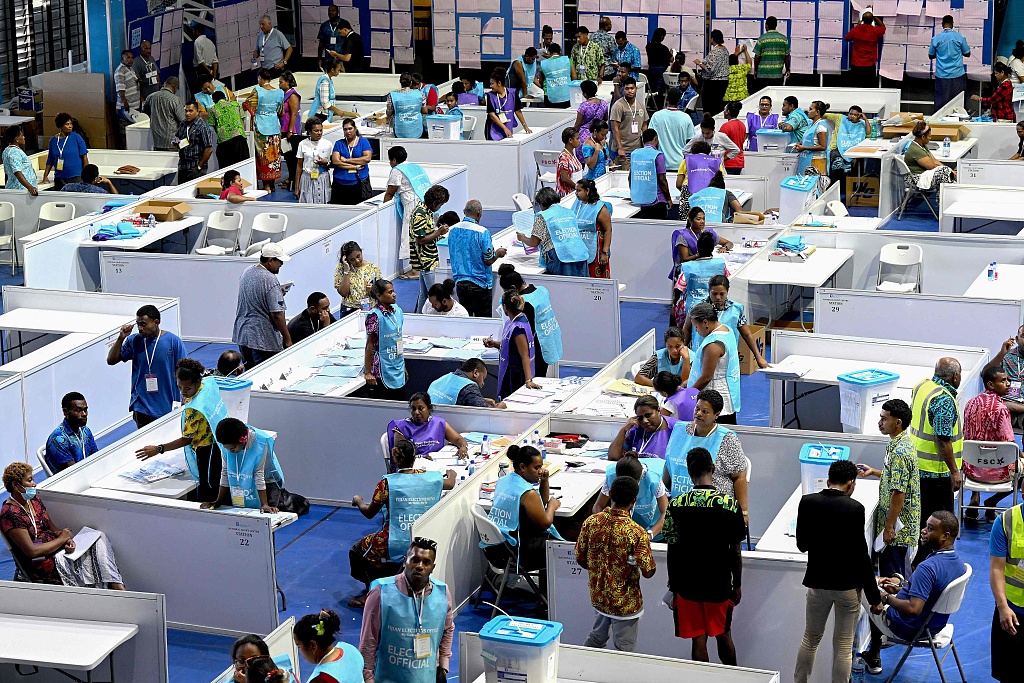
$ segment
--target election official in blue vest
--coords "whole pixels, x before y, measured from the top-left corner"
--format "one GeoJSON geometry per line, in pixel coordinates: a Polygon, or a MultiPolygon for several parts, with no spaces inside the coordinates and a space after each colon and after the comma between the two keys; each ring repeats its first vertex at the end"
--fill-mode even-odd
{"type": "Polygon", "coordinates": [[[631,512],[631,518],[646,531],[650,540],[660,540],[669,500],[663,481],[665,460],[657,457],[640,458],[635,451],[627,451],[614,463],[606,467],[606,481],[592,509],[593,514],[597,514],[609,506],[611,486],[615,479],[622,476],[631,477],[639,482],[639,491],[631,512]]]}
{"type": "Polygon", "coordinates": [[[419,138],[424,136],[424,121],[423,116],[427,111],[423,92],[414,87],[414,79],[411,73],[402,73],[399,79],[400,90],[389,93],[386,108],[387,118],[396,138],[419,138]]]}
{"type": "Polygon", "coordinates": [[[540,264],[548,274],[581,277],[589,277],[589,250],[580,232],[577,217],[573,212],[560,204],[560,198],[555,190],[549,187],[543,187],[536,193],[535,200],[541,210],[536,215],[530,237],[517,231],[517,239],[525,245],[531,247],[540,247],[540,264]]]}
{"type": "Polygon", "coordinates": [[[482,392],[488,373],[487,365],[479,358],[470,358],[463,362],[460,368],[439,378],[430,384],[427,392],[434,405],[457,405],[475,407],[486,407],[506,408],[505,403],[484,397],[482,392]]]}
{"type": "Polygon", "coordinates": [[[265,513],[277,513],[278,509],[268,503],[268,486],[284,487],[284,475],[274,449],[275,441],[271,434],[250,426],[235,418],[225,416],[216,427],[215,434],[221,448],[221,471],[220,494],[216,501],[201,503],[201,509],[215,509],[220,506],[246,507],[265,513]]]}
{"type": "Polygon", "coordinates": [[[640,207],[640,217],[655,220],[666,220],[673,204],[666,176],[666,163],[664,154],[658,150],[658,135],[654,129],[648,128],[642,134],[643,147],[635,150],[630,154],[629,181],[631,202],[640,207]]]}
{"type": "Polygon", "coordinates": [[[704,338],[701,344],[696,350],[692,360],[692,367],[687,385],[701,390],[708,388],[716,390],[722,395],[724,406],[717,421],[723,424],[736,424],[736,416],[741,408],[739,358],[735,332],[719,321],[718,312],[713,305],[705,302],[696,305],[688,312],[694,330],[704,338]]]}
{"type": "Polygon", "coordinates": [[[293,627],[292,634],[299,653],[306,662],[314,665],[311,675],[306,679],[307,683],[362,683],[363,679],[364,659],[357,647],[336,638],[342,626],[338,615],[334,610],[323,609],[317,614],[307,614],[300,618],[293,627]]]}
{"type": "Polygon", "coordinates": [[[499,268],[499,285],[504,291],[515,290],[521,295],[524,305],[523,309],[533,334],[533,341],[536,352],[534,361],[535,375],[541,377],[547,376],[548,368],[560,360],[563,353],[561,329],[554,314],[548,290],[544,287],[527,284],[511,263],[503,263],[499,268]]]}
{"type": "Polygon", "coordinates": [[[365,683],[440,683],[447,680],[454,636],[454,615],[450,590],[444,583],[430,577],[435,566],[437,549],[435,541],[415,536],[408,548],[403,571],[395,577],[374,581],[365,603],[359,649],[364,659],[363,675],[365,683]]]}

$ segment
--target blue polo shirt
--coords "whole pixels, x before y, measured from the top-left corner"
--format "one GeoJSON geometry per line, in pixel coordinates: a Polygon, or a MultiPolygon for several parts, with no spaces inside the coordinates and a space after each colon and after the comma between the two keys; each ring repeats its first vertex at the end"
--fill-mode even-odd
{"type": "MultiPolygon", "coordinates": [[[[902,600],[908,600],[915,597],[924,601],[924,607],[920,615],[913,617],[905,617],[891,607],[887,611],[889,625],[895,635],[905,639],[912,638],[917,631],[945,588],[956,579],[964,574],[966,567],[955,551],[950,550],[935,553],[924,560],[913,573],[908,584],[897,593],[896,597],[902,600]]],[[[929,627],[935,634],[947,624],[949,614],[934,614],[929,623],[929,627]]]]}
{"type": "Polygon", "coordinates": [[[45,459],[52,472],[58,472],[98,451],[97,445],[90,429],[86,426],[76,433],[69,425],[65,419],[51,434],[47,440],[45,448],[45,459]]]}
{"type": "Polygon", "coordinates": [[[495,254],[490,231],[467,216],[463,221],[453,226],[448,233],[448,246],[453,278],[456,283],[468,281],[489,290],[493,285],[492,267],[484,262],[494,258],[495,254]]]}
{"type": "Polygon", "coordinates": [[[945,79],[958,78],[966,74],[963,57],[970,53],[970,49],[964,36],[951,29],[946,29],[934,36],[929,47],[929,56],[935,59],[935,77],[945,79]]]}
{"type": "Polygon", "coordinates": [[[81,176],[83,165],[82,157],[89,152],[84,140],[78,133],[72,132],[68,137],[59,139],[55,136],[49,140],[48,153],[46,164],[54,168],[56,178],[72,178],[81,176]],[[56,170],[60,158],[64,159],[63,170],[56,170]]]}
{"type": "Polygon", "coordinates": [[[157,340],[150,340],[136,333],[129,336],[122,345],[120,355],[122,361],[132,361],[132,382],[130,410],[154,417],[160,417],[172,411],[172,403],[181,399],[175,379],[175,373],[177,362],[188,355],[180,338],[172,333],[164,331],[157,340]],[[157,392],[147,392],[146,375],[155,375],[157,380],[157,392]]]}

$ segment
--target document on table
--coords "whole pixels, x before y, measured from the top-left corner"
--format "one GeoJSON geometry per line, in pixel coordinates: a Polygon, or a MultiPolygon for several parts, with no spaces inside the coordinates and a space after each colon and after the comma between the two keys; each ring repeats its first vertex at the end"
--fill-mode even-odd
{"type": "Polygon", "coordinates": [[[119,473],[120,477],[143,484],[151,483],[182,474],[186,471],[183,466],[160,460],[148,462],[136,469],[119,473]]]}
{"type": "Polygon", "coordinates": [[[67,558],[73,561],[80,559],[85,553],[89,551],[99,538],[101,534],[101,532],[86,526],[81,529],[74,537],[75,549],[72,553],[67,554],[67,558]]]}
{"type": "Polygon", "coordinates": [[[769,377],[777,379],[798,379],[802,377],[810,371],[810,365],[808,361],[790,356],[785,359],[781,362],[775,365],[759,371],[766,373],[769,377]]]}
{"type": "Polygon", "coordinates": [[[532,405],[536,404],[555,395],[556,392],[530,389],[525,387],[519,389],[511,395],[505,398],[505,402],[511,402],[532,405]]]}
{"type": "MultiPolygon", "coordinates": [[[[884,530],[878,533],[873,544],[875,552],[880,552],[884,549],[886,545],[883,539],[884,530]]],[[[898,535],[904,526],[901,520],[897,518],[895,529],[895,533],[898,535]]]]}

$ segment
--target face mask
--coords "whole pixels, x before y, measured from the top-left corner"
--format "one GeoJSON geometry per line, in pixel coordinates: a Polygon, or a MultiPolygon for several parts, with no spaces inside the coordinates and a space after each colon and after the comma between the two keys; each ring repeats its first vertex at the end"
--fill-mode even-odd
{"type": "Polygon", "coordinates": [[[36,487],[26,487],[24,493],[24,499],[29,500],[35,498],[36,494],[36,487]]]}

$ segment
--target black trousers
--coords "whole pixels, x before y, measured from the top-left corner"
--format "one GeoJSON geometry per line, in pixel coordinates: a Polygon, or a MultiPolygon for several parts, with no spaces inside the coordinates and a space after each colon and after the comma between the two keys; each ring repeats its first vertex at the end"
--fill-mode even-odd
{"type": "Polygon", "coordinates": [[[222,469],[222,457],[218,444],[214,444],[196,449],[196,458],[199,477],[198,485],[192,495],[197,502],[212,502],[217,500],[219,495],[222,469]]]}
{"type": "Polygon", "coordinates": [[[219,166],[222,169],[248,159],[249,155],[248,145],[244,136],[237,136],[218,144],[216,148],[216,154],[219,166]]]}
{"type": "Polygon", "coordinates": [[[998,610],[995,610],[991,630],[991,673],[993,678],[1002,683],[1015,683],[1021,680],[1021,668],[1020,653],[1024,647],[1024,628],[1018,625],[1016,635],[1011,635],[1002,629],[1000,624],[998,610]]]}
{"type": "Polygon", "coordinates": [[[239,349],[244,361],[247,370],[252,368],[275,355],[279,352],[254,349],[239,344],[239,349]]]}
{"type": "Polygon", "coordinates": [[[545,95],[544,104],[545,108],[568,109],[571,105],[571,101],[557,103],[551,102],[545,95]]]}
{"type": "Polygon", "coordinates": [[[701,95],[702,109],[705,114],[717,115],[721,113],[724,107],[724,98],[728,85],[728,80],[711,80],[709,79],[704,81],[701,95]]]}
{"type": "Polygon", "coordinates": [[[143,413],[137,411],[133,411],[133,419],[138,429],[140,429],[160,418],[153,416],[143,413]]]}
{"type": "Polygon", "coordinates": [[[379,565],[365,557],[359,541],[351,547],[349,552],[350,574],[354,579],[364,583],[368,592],[370,583],[375,580],[394,576],[401,572],[401,564],[386,562],[379,565]]]}
{"type": "Polygon", "coordinates": [[[356,205],[363,201],[361,187],[359,183],[347,185],[334,182],[336,183],[332,183],[331,198],[331,204],[344,205],[356,205]]]}
{"type": "Polygon", "coordinates": [[[385,400],[406,401],[406,396],[405,386],[393,389],[384,385],[379,378],[375,385],[367,385],[370,398],[381,400],[385,400]]]}
{"type": "Polygon", "coordinates": [[[923,529],[929,516],[937,510],[955,511],[954,497],[949,475],[940,477],[920,477],[920,521],[923,529]]]}
{"type": "Polygon", "coordinates": [[[456,284],[456,291],[459,302],[466,308],[471,317],[492,317],[492,301],[493,291],[489,288],[484,288],[469,281],[461,281],[456,284]]]}
{"type": "Polygon", "coordinates": [[[298,179],[296,178],[297,158],[297,149],[300,143],[306,137],[302,135],[288,135],[287,138],[291,147],[290,151],[283,155],[288,169],[288,179],[293,191],[297,188],[298,179]]]}
{"type": "Polygon", "coordinates": [[[641,206],[640,212],[639,214],[641,218],[652,220],[667,220],[668,216],[668,210],[667,203],[663,202],[659,202],[651,205],[641,206]]]}
{"type": "Polygon", "coordinates": [[[177,183],[180,184],[186,183],[201,177],[207,173],[207,170],[194,168],[188,169],[184,169],[178,168],[177,183]]]}
{"type": "Polygon", "coordinates": [[[877,74],[875,65],[861,67],[857,66],[851,66],[850,71],[850,82],[852,86],[863,88],[878,88],[878,83],[877,74]]]}

